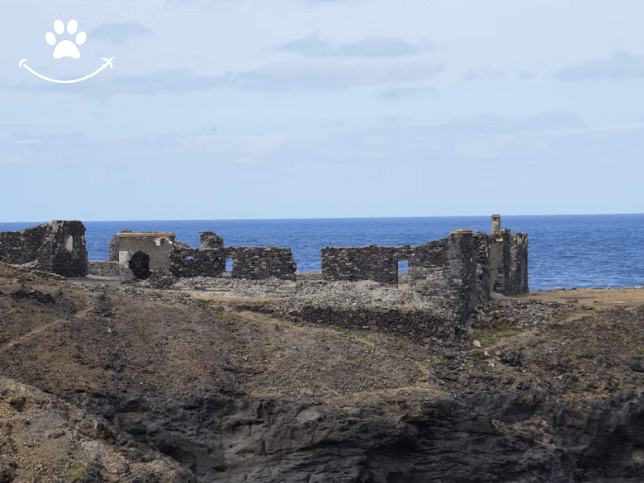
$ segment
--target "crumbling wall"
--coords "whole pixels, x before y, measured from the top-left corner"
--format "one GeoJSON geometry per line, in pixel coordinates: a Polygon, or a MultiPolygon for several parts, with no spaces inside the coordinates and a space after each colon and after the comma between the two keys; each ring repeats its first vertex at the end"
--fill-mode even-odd
{"type": "Polygon", "coordinates": [[[488,234],[482,232],[478,232],[473,235],[474,251],[474,255],[476,267],[476,279],[477,305],[486,305],[490,299],[490,255],[488,234]]]}
{"type": "MultiPolygon", "coordinates": [[[[273,277],[284,280],[295,280],[296,265],[290,248],[280,248],[271,246],[263,247],[231,247],[188,249],[176,249],[170,255],[170,271],[176,277],[193,277],[197,276],[212,277],[222,277],[226,272],[226,259],[232,259],[233,263],[231,278],[255,280],[273,277]]],[[[207,242],[206,246],[213,246],[207,242]]]]}
{"type": "Polygon", "coordinates": [[[410,260],[411,249],[408,245],[401,247],[384,247],[372,245],[361,247],[328,247],[321,249],[322,276],[324,280],[351,281],[370,280],[387,284],[398,284],[398,260],[410,260]]]}
{"type": "Polygon", "coordinates": [[[486,305],[490,299],[489,286],[490,256],[487,234],[480,232],[475,234],[470,230],[459,230],[451,233],[449,237],[431,242],[412,248],[409,270],[411,280],[410,289],[429,297],[444,298],[463,323],[471,314],[477,305],[486,305]]]}
{"type": "Polygon", "coordinates": [[[282,248],[271,246],[266,246],[262,247],[229,247],[224,249],[227,253],[226,258],[233,258],[232,278],[253,280],[262,279],[273,277],[284,280],[295,281],[295,274],[297,267],[290,248],[282,248]]]}
{"type": "Polygon", "coordinates": [[[506,282],[509,278],[510,274],[510,266],[511,262],[510,253],[510,233],[508,229],[502,229],[488,237],[490,257],[490,291],[502,294],[506,294],[506,282]]]}
{"type": "Polygon", "coordinates": [[[425,285],[427,290],[429,290],[433,280],[440,280],[444,277],[443,272],[448,268],[448,246],[449,238],[445,238],[426,243],[411,249],[408,268],[408,272],[412,288],[419,285],[415,282],[421,280],[426,281],[425,285]]]}
{"type": "Polygon", "coordinates": [[[49,223],[43,224],[16,232],[0,232],[0,258],[11,264],[18,264],[33,263],[33,268],[69,277],[78,277],[87,275],[88,265],[88,260],[85,239],[85,228],[82,222],[57,220],[49,223]]]}
{"type": "MultiPolygon", "coordinates": [[[[109,250],[108,261],[114,261],[118,262],[119,258],[119,240],[118,233],[111,238],[108,249],[109,250]]],[[[119,233],[131,233],[131,230],[123,230],[119,233]]]]}
{"type": "Polygon", "coordinates": [[[190,248],[186,249],[175,249],[170,255],[170,271],[174,277],[194,277],[198,276],[209,277],[220,277],[226,270],[226,259],[228,255],[227,249],[223,248],[217,249],[211,249],[203,248],[199,249],[190,248]]]}
{"type": "Polygon", "coordinates": [[[508,280],[505,285],[505,295],[520,295],[529,293],[528,282],[528,239],[526,233],[509,234],[510,267],[508,280]]]}
{"type": "Polygon", "coordinates": [[[224,248],[224,240],[219,236],[211,231],[202,231],[204,232],[199,232],[201,245],[202,248],[224,248]]]}

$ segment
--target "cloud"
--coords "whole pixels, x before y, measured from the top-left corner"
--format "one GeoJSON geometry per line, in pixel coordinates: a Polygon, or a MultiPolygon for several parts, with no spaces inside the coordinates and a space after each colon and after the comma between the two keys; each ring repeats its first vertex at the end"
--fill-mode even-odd
{"type": "Polygon", "coordinates": [[[495,69],[489,65],[486,66],[474,67],[465,72],[462,77],[468,81],[476,81],[501,80],[505,78],[506,74],[505,70],[495,69]]]}
{"type": "Polygon", "coordinates": [[[352,63],[335,62],[331,63],[307,62],[276,62],[265,65],[259,68],[236,74],[230,78],[231,83],[239,87],[249,89],[274,89],[278,90],[295,89],[338,89],[365,86],[374,86],[423,81],[430,80],[444,70],[444,65],[420,61],[410,62],[405,62],[369,63],[352,63]]]}
{"type": "Polygon", "coordinates": [[[585,61],[562,68],[554,73],[553,77],[562,80],[585,80],[608,79],[625,79],[640,78],[644,77],[644,56],[639,56],[630,54],[624,51],[615,51],[611,58],[590,60],[585,61]]]}
{"type": "Polygon", "coordinates": [[[436,92],[435,88],[419,87],[407,87],[403,88],[394,88],[383,90],[377,93],[378,96],[383,98],[390,99],[397,99],[420,96],[418,95],[432,94],[436,92]]]}
{"type": "Polygon", "coordinates": [[[148,36],[152,34],[151,30],[143,26],[137,22],[129,22],[125,23],[112,23],[103,25],[94,30],[89,33],[89,37],[97,39],[107,40],[114,43],[122,43],[130,38],[148,36]]]}
{"type": "Polygon", "coordinates": [[[403,61],[359,63],[353,62],[314,62],[292,61],[270,63],[255,69],[230,73],[220,76],[201,76],[192,74],[189,70],[182,69],[162,71],[145,75],[125,75],[96,78],[94,82],[83,82],[76,84],[74,89],[63,89],[57,84],[39,82],[28,86],[23,83],[12,84],[0,78],[0,88],[16,90],[31,90],[50,93],[68,93],[74,95],[106,96],[124,94],[142,94],[146,95],[167,92],[174,93],[216,89],[235,88],[249,90],[301,90],[344,89],[368,86],[384,86],[426,81],[433,78],[444,70],[444,65],[421,61],[403,61]]]}
{"type": "Polygon", "coordinates": [[[533,79],[537,76],[536,75],[534,72],[528,71],[522,70],[524,71],[521,71],[516,74],[517,78],[522,79],[533,79]]]}
{"type": "Polygon", "coordinates": [[[428,42],[423,42],[416,44],[411,44],[400,38],[386,37],[368,37],[353,43],[343,44],[333,46],[320,38],[317,32],[301,39],[293,40],[274,49],[278,51],[294,52],[311,57],[397,57],[415,55],[433,50],[432,44],[428,42]]]}

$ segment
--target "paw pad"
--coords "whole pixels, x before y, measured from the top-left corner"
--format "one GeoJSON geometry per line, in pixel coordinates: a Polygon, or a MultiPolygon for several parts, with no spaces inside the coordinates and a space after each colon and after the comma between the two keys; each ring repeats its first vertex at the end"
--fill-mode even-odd
{"type": "MultiPolygon", "coordinates": [[[[57,44],[53,54],[53,56],[57,59],[64,57],[71,57],[77,59],[80,57],[80,52],[74,43],[68,40],[63,40],[57,44]]],[[[67,32],[72,35],[76,33],[78,26],[76,20],[70,20],[67,25],[67,32]]],[[[65,28],[63,22],[60,20],[56,20],[54,24],[54,30],[59,35],[63,34],[65,28]]],[[[85,32],[79,32],[76,36],[76,43],[81,46],[86,40],[86,36],[85,32]]],[[[47,43],[52,46],[56,44],[56,38],[54,34],[47,31],[46,38],[47,43]]]]}

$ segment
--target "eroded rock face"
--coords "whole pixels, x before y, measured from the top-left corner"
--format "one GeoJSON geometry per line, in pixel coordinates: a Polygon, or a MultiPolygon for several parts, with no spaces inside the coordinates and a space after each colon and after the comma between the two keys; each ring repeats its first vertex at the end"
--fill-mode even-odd
{"type": "Polygon", "coordinates": [[[166,454],[190,469],[200,482],[220,481],[233,482],[260,481],[309,482],[347,481],[354,482],[574,482],[611,481],[605,478],[624,478],[640,482],[644,474],[644,401],[634,395],[581,410],[556,402],[545,393],[527,393],[521,396],[479,394],[467,399],[435,399],[418,405],[415,415],[405,414],[404,403],[389,411],[372,408],[339,409],[326,407],[322,401],[285,399],[223,399],[170,401],[158,402],[142,399],[93,400],[88,407],[90,411],[102,413],[141,444],[166,454]]]}

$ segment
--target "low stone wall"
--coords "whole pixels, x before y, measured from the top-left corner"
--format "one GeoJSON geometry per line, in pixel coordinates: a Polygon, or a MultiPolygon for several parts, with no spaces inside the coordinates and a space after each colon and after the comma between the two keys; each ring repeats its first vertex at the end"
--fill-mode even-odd
{"type": "Polygon", "coordinates": [[[268,304],[247,304],[241,303],[234,305],[239,309],[269,314],[299,322],[330,325],[345,330],[370,330],[397,334],[417,342],[429,343],[432,337],[443,339],[449,339],[454,337],[460,329],[455,322],[437,316],[430,311],[421,309],[400,309],[394,308],[386,310],[368,307],[306,306],[299,309],[286,311],[283,306],[268,304]]]}
{"type": "Polygon", "coordinates": [[[371,280],[387,284],[398,284],[398,260],[409,260],[411,252],[410,246],[394,247],[385,247],[374,245],[360,247],[328,247],[321,249],[322,276],[324,280],[347,281],[371,280]]]}
{"type": "Polygon", "coordinates": [[[118,261],[93,260],[88,262],[88,275],[111,277],[119,277],[119,265],[118,261]]]}
{"type": "Polygon", "coordinates": [[[88,266],[87,253],[85,242],[85,227],[81,221],[71,221],[57,220],[49,223],[43,224],[16,232],[0,232],[0,258],[11,264],[17,264],[34,263],[34,268],[40,270],[68,277],[78,277],[87,275],[88,266]]]}

